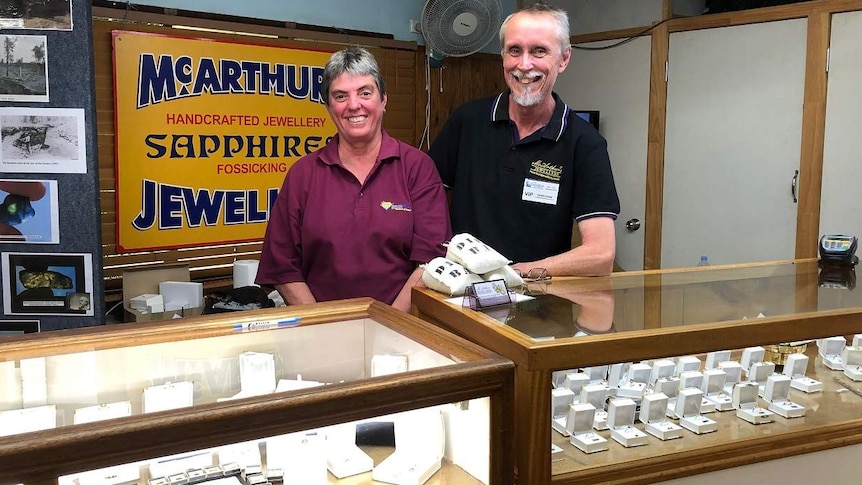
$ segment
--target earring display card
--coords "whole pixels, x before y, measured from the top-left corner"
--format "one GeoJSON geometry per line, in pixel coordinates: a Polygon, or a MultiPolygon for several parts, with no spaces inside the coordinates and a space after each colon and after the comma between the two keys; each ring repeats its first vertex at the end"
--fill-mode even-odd
{"type": "Polygon", "coordinates": [[[57,422],[56,405],[48,405],[30,408],[4,411],[0,412],[0,436],[6,436],[55,428],[57,422]]]}
{"type": "Polygon", "coordinates": [[[194,383],[187,381],[171,383],[171,382],[161,385],[148,387],[143,390],[143,413],[149,413],[193,406],[194,383]]]}
{"type": "Polygon", "coordinates": [[[108,403],[76,409],[74,415],[74,424],[79,424],[131,416],[131,401],[120,401],[122,402],[108,403]]]}

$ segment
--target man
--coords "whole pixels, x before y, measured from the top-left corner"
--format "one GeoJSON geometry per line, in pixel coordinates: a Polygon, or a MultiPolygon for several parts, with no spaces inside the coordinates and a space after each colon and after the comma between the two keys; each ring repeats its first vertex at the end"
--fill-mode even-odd
{"type": "Polygon", "coordinates": [[[567,68],[571,54],[567,13],[539,1],[511,15],[503,22],[500,31],[504,75],[509,91],[493,97],[465,103],[454,111],[429,150],[445,185],[452,190],[451,213],[453,233],[469,232],[515,262],[514,268],[526,274],[531,269],[544,268],[552,275],[605,275],[611,273],[615,252],[614,222],[620,210],[605,141],[593,127],[575,115],[553,91],[557,76],[567,68]],[[572,220],[577,222],[583,244],[571,249],[572,220]]]}

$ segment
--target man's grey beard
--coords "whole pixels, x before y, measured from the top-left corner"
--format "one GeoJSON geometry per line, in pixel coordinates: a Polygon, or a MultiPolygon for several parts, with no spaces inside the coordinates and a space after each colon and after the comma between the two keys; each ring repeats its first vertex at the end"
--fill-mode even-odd
{"type": "Polygon", "coordinates": [[[515,103],[523,107],[528,107],[540,104],[543,101],[544,97],[543,93],[539,92],[531,92],[527,94],[519,94],[513,91],[512,98],[515,103]]]}

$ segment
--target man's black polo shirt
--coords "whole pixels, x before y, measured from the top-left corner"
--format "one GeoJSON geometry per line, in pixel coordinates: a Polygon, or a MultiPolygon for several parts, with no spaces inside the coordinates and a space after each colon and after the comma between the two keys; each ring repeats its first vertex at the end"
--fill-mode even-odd
{"type": "Polygon", "coordinates": [[[429,155],[434,159],[444,184],[453,191],[451,210],[453,233],[469,232],[514,262],[533,261],[567,251],[571,246],[572,221],[596,217],[617,217],[620,208],[604,138],[590,125],[579,117],[553,93],[556,104],[552,118],[544,128],[517,142],[517,131],[508,114],[509,92],[492,97],[466,102],[454,111],[430,148],[429,155]]]}

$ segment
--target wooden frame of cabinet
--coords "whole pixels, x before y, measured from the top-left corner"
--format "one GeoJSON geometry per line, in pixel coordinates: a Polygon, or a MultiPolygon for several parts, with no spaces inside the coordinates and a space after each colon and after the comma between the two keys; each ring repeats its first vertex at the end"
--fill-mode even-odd
{"type": "MultiPolygon", "coordinates": [[[[443,302],[445,296],[428,289],[413,289],[413,303],[419,316],[515,361],[516,483],[533,485],[548,484],[580,485],[601,483],[628,484],[643,484],[753,463],[765,457],[770,459],[838,447],[862,442],[862,417],[845,422],[832,423],[814,430],[802,430],[791,436],[761,437],[746,443],[757,448],[758,453],[740,453],[739,445],[726,444],[665,454],[645,459],[651,451],[633,453],[634,459],[551,476],[551,384],[553,371],[620,362],[635,362],[678,355],[699,354],[714,351],[858,333],[862,332],[862,313],[859,308],[815,312],[810,306],[810,287],[817,287],[817,275],[797,275],[795,287],[797,304],[795,314],[763,319],[697,324],[661,328],[661,311],[644,316],[643,329],[559,340],[535,340],[481,312],[443,302]]],[[[551,285],[564,282],[581,291],[628,288],[632,277],[642,279],[644,293],[660,292],[662,275],[675,274],[675,283],[683,285],[707,282],[715,269],[750,268],[767,275],[771,264],[787,265],[795,262],[776,262],[691,269],[618,273],[606,278],[558,278],[551,285]]],[[[816,267],[814,260],[803,260],[816,267]]]]}
{"type": "Polygon", "coordinates": [[[414,317],[367,298],[358,299],[266,310],[203,316],[169,321],[88,328],[7,338],[0,345],[0,353],[5,361],[231,335],[235,324],[291,316],[299,316],[303,327],[356,319],[371,319],[440,354],[452,358],[456,364],[320,387],[224,402],[217,402],[169,411],[27,433],[0,438],[0,483],[55,484],[59,476],[178,453],[256,439],[435,405],[462,401],[485,396],[490,397],[490,483],[512,484],[512,362],[414,317]]]}
{"type": "MultiPolygon", "coordinates": [[[[826,111],[826,87],[829,40],[832,14],[862,10],[862,0],[816,0],[771,7],[689,17],[671,18],[671,0],[665,0],[663,8],[664,21],[650,31],[652,40],[648,131],[645,226],[643,267],[647,270],[661,268],[662,208],[663,204],[666,107],[667,97],[665,69],[668,59],[669,33],[801,18],[808,19],[808,30],[799,171],[799,194],[795,258],[816,258],[819,235],[823,153],[826,111]]],[[[642,34],[645,28],[631,28],[619,30],[573,36],[570,41],[577,43],[616,39],[642,34]]]]}

